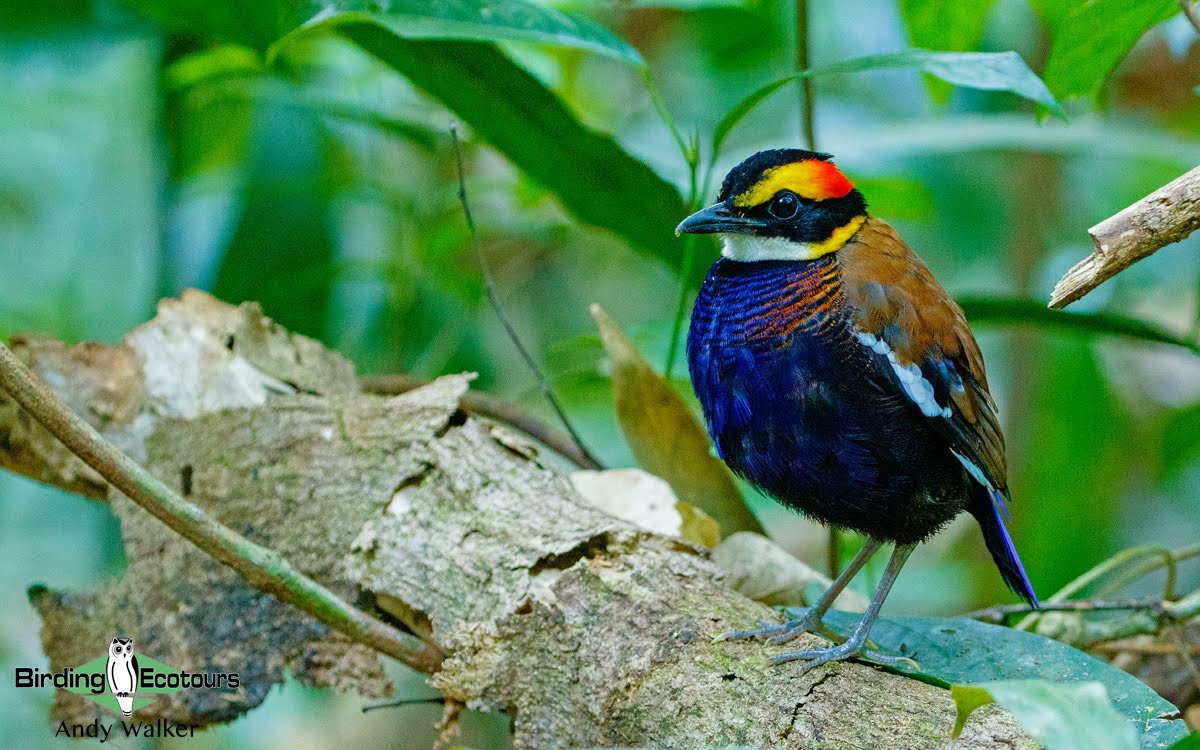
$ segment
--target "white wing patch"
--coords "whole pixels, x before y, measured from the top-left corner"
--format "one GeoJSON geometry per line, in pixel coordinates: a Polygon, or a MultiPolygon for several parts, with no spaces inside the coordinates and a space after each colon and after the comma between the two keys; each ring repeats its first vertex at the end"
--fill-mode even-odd
{"type": "Polygon", "coordinates": [[[886,357],[906,394],[920,409],[925,416],[951,419],[952,413],[949,408],[940,406],[936,401],[932,384],[924,377],[919,367],[914,363],[903,365],[898,362],[894,353],[885,340],[870,333],[856,332],[855,336],[862,344],[877,353],[886,357]]]}

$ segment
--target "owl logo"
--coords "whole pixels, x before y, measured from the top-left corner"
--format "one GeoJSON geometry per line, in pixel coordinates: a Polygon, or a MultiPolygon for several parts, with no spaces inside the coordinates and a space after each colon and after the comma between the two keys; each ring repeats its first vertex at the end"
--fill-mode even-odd
{"type": "Polygon", "coordinates": [[[137,691],[139,670],[132,639],[126,638],[114,637],[109,647],[109,653],[105,672],[109,690],[116,700],[124,717],[131,717],[134,698],[137,691]]]}

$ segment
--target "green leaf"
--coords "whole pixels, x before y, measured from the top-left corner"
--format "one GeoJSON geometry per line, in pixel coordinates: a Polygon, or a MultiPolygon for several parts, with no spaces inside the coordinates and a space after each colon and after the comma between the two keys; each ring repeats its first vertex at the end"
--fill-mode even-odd
{"type": "MultiPolygon", "coordinates": [[[[910,42],[914,47],[950,51],[969,51],[977,48],[982,38],[985,23],[995,0],[900,0],[900,10],[906,26],[910,42]]],[[[944,103],[950,94],[950,87],[943,82],[927,77],[931,96],[937,103],[944,103]]]]}
{"type": "MultiPolygon", "coordinates": [[[[980,622],[967,618],[881,618],[875,622],[871,637],[884,653],[904,656],[915,660],[920,666],[919,671],[904,667],[892,670],[942,687],[999,680],[1051,680],[1057,682],[1100,682],[1117,710],[1136,731],[1144,748],[1164,748],[1186,734],[1187,729],[1176,708],[1135,677],[1064,644],[1035,634],[980,622]]],[[[848,633],[858,621],[859,616],[839,611],[830,611],[824,621],[840,633],[848,633]]],[[[789,617],[797,617],[803,610],[785,609],[789,617]]]]}
{"type": "Polygon", "coordinates": [[[1169,750],[1200,750],[1200,732],[1195,732],[1183,738],[1177,742],[1170,746],[1169,750]]]}
{"type": "Polygon", "coordinates": [[[1159,451],[1160,459],[1160,470],[1164,478],[1177,479],[1200,455],[1200,403],[1183,409],[1174,411],[1168,417],[1162,432],[1162,445],[1159,451]]]}
{"type": "MultiPolygon", "coordinates": [[[[491,44],[458,39],[549,41],[602,52],[641,65],[637,52],[594,23],[520,0],[471,0],[431,4],[408,0],[392,2],[383,14],[365,0],[339,0],[327,6],[307,0],[271,16],[260,9],[276,7],[270,3],[211,3],[206,0],[131,0],[141,9],[186,32],[281,52],[288,44],[279,38],[303,28],[305,34],[329,28],[363,48],[451,109],[482,137],[538,183],[555,194],[567,210],[583,222],[615,232],[637,250],[678,269],[683,265],[682,241],[675,237],[672,226],[686,214],[677,190],[645,164],[627,153],[611,137],[584,127],[553,92],[491,44]]],[[[690,281],[699,284],[708,264],[696,262],[690,281]]]]}
{"type": "Polygon", "coordinates": [[[952,685],[951,690],[958,711],[953,736],[957,738],[970,714],[979,707],[995,702],[1010,712],[1024,728],[1048,750],[1133,750],[1139,747],[1134,731],[1113,708],[1102,684],[1095,682],[1060,684],[1044,680],[1007,680],[968,685],[952,685]]]}
{"type": "Polygon", "coordinates": [[[267,104],[258,120],[260,126],[254,134],[248,184],[242,193],[243,207],[215,277],[212,292],[233,305],[247,300],[260,302],[266,314],[290,330],[316,338],[322,338],[331,302],[337,241],[333,233],[332,190],[325,177],[333,170],[331,161],[337,154],[337,146],[309,113],[287,107],[267,104]]]}
{"type": "Polygon", "coordinates": [[[0,28],[7,30],[20,30],[24,27],[36,30],[43,29],[52,24],[63,25],[85,23],[91,20],[93,10],[92,3],[88,0],[44,0],[34,3],[5,3],[0,6],[0,28]]]}
{"type": "Polygon", "coordinates": [[[207,0],[124,0],[124,4],[180,34],[212,41],[231,42],[263,51],[282,34],[288,31],[303,19],[316,12],[319,6],[309,0],[295,0],[287,8],[282,0],[226,0],[222,2],[207,0]]]}
{"type": "Polygon", "coordinates": [[[573,47],[603,54],[643,67],[644,62],[637,50],[602,26],[583,16],[571,15],[546,6],[520,0],[460,0],[431,3],[426,0],[390,0],[381,11],[375,3],[358,0],[338,0],[320,6],[320,10],[273,46],[273,50],[285,45],[295,36],[323,29],[333,29],[346,24],[375,23],[406,39],[439,39],[490,42],[503,41],[521,41],[573,47]]]}
{"type": "Polygon", "coordinates": [[[690,11],[709,9],[744,9],[750,11],[755,10],[758,4],[757,0],[619,0],[619,3],[611,3],[622,8],[661,8],[690,11]]]}
{"type": "Polygon", "coordinates": [[[1030,0],[1030,5],[1041,18],[1046,25],[1051,37],[1057,34],[1058,29],[1062,22],[1073,9],[1080,4],[1081,0],[1030,0]]]}
{"type": "Polygon", "coordinates": [[[1046,86],[1060,99],[1076,96],[1093,96],[1098,93],[1106,78],[1142,35],[1151,27],[1181,11],[1177,0],[1083,0],[1076,3],[1057,25],[1045,71],[1046,86]]]}
{"type": "Polygon", "coordinates": [[[220,3],[209,0],[125,0],[129,5],[179,32],[208,39],[241,43],[272,55],[298,35],[347,23],[377,23],[388,27],[393,33],[412,39],[442,39],[488,41],[523,41],[568,46],[597,52],[641,66],[643,62],[637,51],[594,21],[524,0],[460,0],[432,3],[421,0],[331,0],[226,0],[220,3]]]}
{"type": "Polygon", "coordinates": [[[900,0],[900,10],[911,41],[914,47],[952,51],[966,51],[975,49],[982,38],[985,22],[996,0],[900,0]]]}
{"type": "Polygon", "coordinates": [[[916,69],[935,76],[954,85],[984,90],[1007,91],[1044,106],[1060,117],[1064,116],[1060,105],[1046,85],[1026,64],[1018,54],[1012,51],[995,53],[969,52],[947,52],[914,49],[901,52],[861,57],[810,70],[808,74],[814,76],[882,69],[916,69]]]}
{"type": "Polygon", "coordinates": [[[443,135],[422,123],[400,119],[366,107],[349,97],[329,98],[311,94],[307,88],[272,78],[257,76],[210,80],[206,78],[197,82],[205,85],[191,91],[209,103],[223,101],[300,110],[334,120],[363,125],[405,140],[420,150],[431,154],[435,152],[443,135]]]}
{"type": "MultiPolygon", "coordinates": [[[[645,164],[625,152],[614,140],[581,124],[558,97],[492,45],[467,42],[433,42],[402,39],[378,24],[361,23],[340,25],[339,32],[375,56],[452,110],[480,136],[536,181],[554,193],[568,211],[583,222],[615,232],[637,250],[678,269],[683,263],[682,241],[673,234],[674,224],[684,216],[683,202],[675,188],[645,164]]],[[[697,264],[693,280],[702,279],[708,265],[697,264]]]]}
{"type": "Polygon", "coordinates": [[[241,45],[227,44],[204,49],[189,53],[177,59],[164,69],[162,76],[162,86],[167,93],[176,93],[213,80],[252,76],[261,72],[263,68],[261,58],[254,50],[241,45]]]}
{"type": "Polygon", "coordinates": [[[899,154],[952,154],[986,150],[1013,150],[1063,154],[1084,154],[1100,150],[1107,155],[1142,160],[1151,159],[1189,169],[1200,162],[1200,141],[1185,140],[1165,130],[1142,124],[1127,126],[1110,121],[1076,119],[1069,124],[1051,122],[1037,123],[1027,116],[1015,114],[978,115],[974,114],[888,123],[856,132],[854,158],[868,164],[880,159],[893,159],[899,154]]]}
{"type": "Polygon", "coordinates": [[[1051,310],[1037,300],[997,297],[977,297],[965,296],[956,299],[972,324],[983,323],[1013,325],[1027,324],[1038,327],[1056,328],[1098,335],[1118,336],[1148,342],[1170,344],[1200,354],[1200,343],[1171,333],[1149,323],[1111,313],[1081,313],[1051,310]]]}
{"type": "Polygon", "coordinates": [[[1063,116],[1061,107],[1044,83],[1033,73],[1017,53],[940,52],[921,49],[912,49],[901,52],[853,58],[829,65],[802,71],[767,84],[753,91],[726,114],[714,129],[712,153],[715,158],[729,132],[747,115],[770,95],[788,83],[799,78],[887,69],[916,69],[952,84],[975,89],[1008,91],[1045,106],[1056,115],[1063,116]]]}
{"type": "Polygon", "coordinates": [[[593,304],[592,311],[606,351],[612,361],[613,396],[621,429],[636,460],[642,468],[666,481],[680,500],[696,506],[717,522],[724,536],[739,531],[763,532],[762,527],[747,507],[728,468],[713,454],[708,435],[682,397],[649,364],[601,308],[593,304]]]}

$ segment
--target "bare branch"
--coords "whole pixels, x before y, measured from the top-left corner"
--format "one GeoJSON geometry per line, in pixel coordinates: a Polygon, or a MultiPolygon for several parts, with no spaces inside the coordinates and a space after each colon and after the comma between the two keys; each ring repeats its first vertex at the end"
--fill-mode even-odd
{"type": "Polygon", "coordinates": [[[994,624],[1005,624],[1010,616],[1029,614],[1033,612],[1078,612],[1148,610],[1160,613],[1165,611],[1164,603],[1157,599],[1130,599],[1117,601],[1093,600],[1071,600],[1043,603],[1035,610],[1032,606],[1025,604],[1001,605],[969,612],[964,616],[994,624]]]}
{"type": "Polygon", "coordinates": [[[1183,240],[1200,226],[1200,167],[1197,167],[1117,214],[1091,228],[1089,232],[1095,246],[1093,253],[1068,271],[1057,284],[1051,295],[1050,308],[1059,309],[1079,299],[1116,274],[1167,245],[1183,240]]]}
{"type": "MultiPolygon", "coordinates": [[[[1089,647],[1089,651],[1108,655],[1133,654],[1164,656],[1174,656],[1179,654],[1180,650],[1178,644],[1149,640],[1143,641],[1141,636],[1137,638],[1101,643],[1089,647]]],[[[1192,655],[1200,655],[1200,646],[1188,646],[1188,653],[1192,655]]]]}

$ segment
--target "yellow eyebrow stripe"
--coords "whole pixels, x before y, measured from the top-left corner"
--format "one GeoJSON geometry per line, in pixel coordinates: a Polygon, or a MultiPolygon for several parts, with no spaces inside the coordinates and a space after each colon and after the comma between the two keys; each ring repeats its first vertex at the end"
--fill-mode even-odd
{"type": "Polygon", "coordinates": [[[763,204],[781,190],[789,190],[806,199],[818,201],[844,196],[853,189],[853,185],[832,163],[815,159],[809,159],[770,168],[764,171],[762,178],[749,189],[736,197],[734,201],[735,205],[745,207],[763,204]]]}
{"type": "Polygon", "coordinates": [[[865,223],[866,216],[859,216],[832,232],[829,238],[819,243],[807,243],[807,251],[802,259],[811,260],[836,251],[843,247],[865,223]]]}

